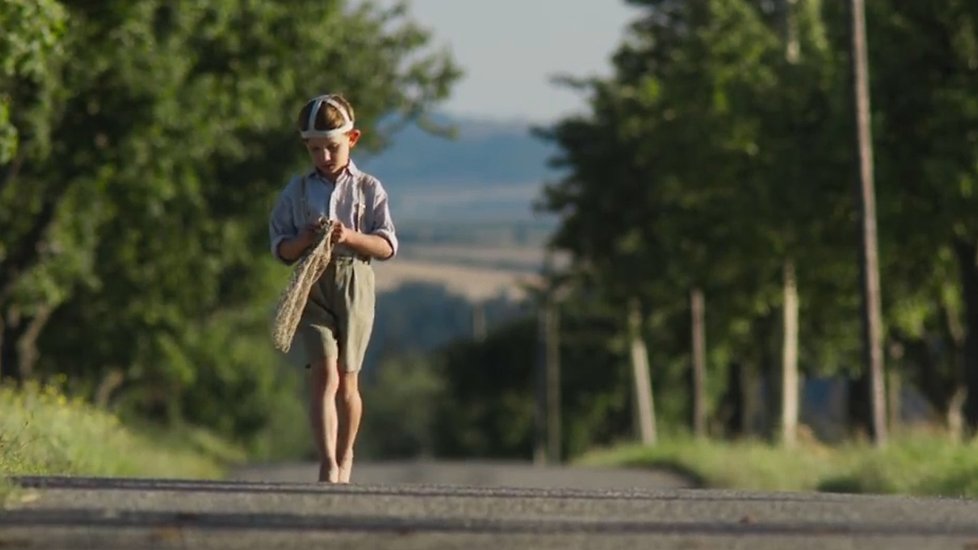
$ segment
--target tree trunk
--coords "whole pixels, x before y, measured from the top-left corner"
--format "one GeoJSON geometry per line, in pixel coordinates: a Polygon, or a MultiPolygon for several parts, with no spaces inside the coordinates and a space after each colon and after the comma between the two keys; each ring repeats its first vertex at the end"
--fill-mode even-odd
{"type": "Polygon", "coordinates": [[[485,303],[477,299],[472,304],[472,337],[475,342],[484,342],[486,338],[487,332],[485,309],[485,303]]]}
{"type": "Polygon", "coordinates": [[[895,431],[898,435],[900,431],[902,404],[901,396],[903,380],[899,372],[891,367],[888,372],[887,389],[888,393],[887,408],[889,414],[888,419],[888,423],[891,431],[895,431]]]}
{"type": "MultiPolygon", "coordinates": [[[[761,422],[757,424],[757,432],[770,441],[775,442],[780,439],[780,424],[782,405],[781,401],[782,393],[782,370],[780,362],[776,355],[776,351],[765,349],[760,361],[760,368],[763,384],[763,395],[764,402],[759,405],[759,410],[763,416],[761,422]]],[[[770,344],[777,336],[773,332],[768,334],[765,344],[770,344]]]]}
{"type": "Polygon", "coordinates": [[[113,394],[117,389],[121,387],[126,380],[125,375],[122,369],[112,368],[103,376],[101,381],[98,385],[94,397],[94,403],[98,408],[105,409],[109,408],[113,394]]]}
{"type": "Polygon", "coordinates": [[[903,383],[904,385],[903,374],[905,370],[903,352],[903,347],[896,342],[892,342],[888,347],[888,369],[887,386],[888,396],[887,409],[889,414],[888,421],[891,432],[899,430],[902,423],[902,414],[903,408],[902,401],[903,383]]]}
{"type": "Polygon", "coordinates": [[[559,464],[561,460],[561,404],[559,338],[559,311],[552,297],[546,301],[545,318],[545,370],[547,393],[546,398],[547,420],[547,459],[549,464],[559,464]]]}
{"type": "Polygon", "coordinates": [[[864,0],[850,0],[850,15],[851,61],[855,126],[855,151],[858,162],[858,202],[861,225],[861,256],[860,260],[863,301],[863,322],[864,362],[869,378],[873,441],[878,446],[883,446],[887,443],[886,400],[882,346],[881,307],[873,167],[873,156],[871,132],[869,87],[864,0]]]}
{"type": "Polygon", "coordinates": [[[25,317],[18,308],[7,308],[0,320],[0,380],[6,380],[20,383],[30,378],[38,359],[38,353],[36,342],[54,309],[53,305],[44,305],[33,317],[25,317]]]}
{"type": "Polygon", "coordinates": [[[783,20],[783,32],[785,44],[785,59],[792,64],[796,64],[800,59],[800,45],[798,39],[798,29],[797,18],[795,12],[795,6],[799,0],[782,0],[783,20]]]}
{"type": "Polygon", "coordinates": [[[963,300],[965,308],[965,335],[963,361],[963,370],[966,393],[964,408],[964,418],[968,432],[972,434],[978,430],[978,243],[959,240],[954,243],[955,252],[957,257],[961,274],[963,300]]]}
{"type": "MultiPolygon", "coordinates": [[[[798,349],[798,323],[799,307],[794,259],[788,258],[783,264],[782,357],[781,388],[781,442],[790,449],[796,445],[799,408],[798,349]]],[[[798,36],[798,23],[796,15],[796,5],[798,0],[783,0],[784,19],[785,59],[789,64],[796,65],[800,60],[801,54],[798,36]]],[[[798,119],[798,114],[793,109],[786,114],[792,119],[798,119]]],[[[798,162],[793,162],[789,164],[792,172],[798,171],[798,162]]],[[[797,124],[798,120],[791,120],[791,124],[797,124]]]]}
{"type": "Polygon", "coordinates": [[[746,387],[754,401],[749,404],[752,411],[750,418],[751,434],[775,441],[780,438],[781,390],[782,367],[775,354],[781,349],[777,341],[778,323],[773,313],[768,313],[755,320],[752,331],[756,353],[756,367],[747,371],[751,385],[746,387]]]}
{"type": "Polygon", "coordinates": [[[0,310],[0,382],[13,381],[17,381],[18,361],[16,357],[15,346],[11,338],[13,336],[8,332],[9,322],[0,310]]]}
{"type": "Polygon", "coordinates": [[[732,361],[727,364],[725,389],[717,416],[723,427],[725,436],[729,438],[736,438],[743,434],[744,399],[741,380],[742,368],[740,362],[732,361]]]}
{"type": "Polygon", "coordinates": [[[849,378],[847,386],[847,418],[849,431],[857,440],[870,435],[872,431],[872,418],[871,407],[867,397],[870,395],[868,373],[861,371],[853,378],[849,378]]]}
{"type": "Polygon", "coordinates": [[[21,380],[27,380],[32,378],[35,365],[39,357],[37,346],[37,340],[55,308],[51,305],[45,304],[39,308],[38,312],[25,323],[24,331],[16,342],[18,358],[17,365],[21,380]]]}
{"type": "Polygon", "coordinates": [[[782,354],[782,377],[781,437],[783,444],[790,448],[795,446],[797,439],[797,428],[799,412],[798,342],[798,327],[799,305],[794,263],[790,259],[784,263],[783,280],[783,331],[782,354]]]}
{"type": "Polygon", "coordinates": [[[543,465],[547,463],[547,376],[546,369],[547,339],[545,296],[541,296],[537,317],[537,344],[534,378],[534,437],[533,460],[534,464],[543,465]]]}
{"type": "MultiPolygon", "coordinates": [[[[18,238],[4,242],[5,256],[0,264],[0,381],[10,380],[18,382],[23,381],[22,368],[31,371],[36,358],[36,351],[33,346],[36,336],[46,321],[45,314],[33,328],[22,318],[16,307],[11,304],[11,296],[18,283],[41,259],[42,242],[55,222],[59,206],[65,199],[72,179],[66,178],[52,181],[55,185],[43,194],[39,209],[31,215],[29,225],[18,238]],[[20,352],[21,347],[25,348],[28,356],[22,360],[20,352]],[[25,332],[28,337],[22,341],[25,332]]],[[[12,184],[17,178],[24,161],[24,155],[19,152],[7,169],[0,181],[0,190],[12,184]]]]}
{"type": "Polygon", "coordinates": [[[941,415],[945,420],[951,438],[958,439],[963,435],[964,422],[962,409],[966,394],[964,382],[964,350],[967,333],[964,321],[964,314],[958,309],[956,301],[949,302],[950,293],[941,290],[935,298],[940,322],[939,331],[934,337],[927,334],[915,336],[898,333],[893,345],[900,348],[899,355],[906,364],[913,365],[912,370],[904,370],[904,376],[912,376],[913,385],[941,415]],[[931,345],[935,336],[941,343],[940,347],[931,345]]]}
{"type": "Polygon", "coordinates": [[[693,432],[696,437],[706,437],[706,418],[707,414],[706,407],[706,352],[704,318],[704,298],[702,290],[695,287],[690,293],[692,344],[692,379],[693,401],[692,420],[693,432]]]}
{"type": "Polygon", "coordinates": [[[963,410],[967,394],[967,392],[964,386],[959,386],[949,399],[945,413],[945,420],[951,441],[962,441],[965,433],[963,410]]]}
{"type": "Polygon", "coordinates": [[[24,331],[22,318],[14,308],[7,308],[3,313],[2,319],[0,319],[0,363],[0,380],[20,384],[23,380],[20,369],[20,361],[18,343],[24,331]]]}
{"type": "Polygon", "coordinates": [[[632,299],[629,303],[628,317],[627,318],[630,355],[632,370],[632,378],[636,411],[636,422],[641,443],[647,445],[655,445],[657,438],[653,395],[649,369],[648,354],[643,335],[643,326],[641,309],[638,299],[632,299]]]}
{"type": "Polygon", "coordinates": [[[62,199],[57,197],[45,197],[39,211],[31,220],[31,225],[21,238],[10,244],[3,262],[0,266],[0,306],[9,307],[9,298],[20,277],[29,271],[38,261],[40,257],[41,241],[54,223],[58,205],[62,199]]]}
{"type": "Polygon", "coordinates": [[[561,420],[560,415],[561,407],[559,341],[559,321],[557,305],[552,295],[548,293],[541,297],[541,303],[538,321],[538,346],[536,408],[536,439],[534,451],[534,461],[538,463],[556,464],[560,462],[561,448],[561,420]]]}

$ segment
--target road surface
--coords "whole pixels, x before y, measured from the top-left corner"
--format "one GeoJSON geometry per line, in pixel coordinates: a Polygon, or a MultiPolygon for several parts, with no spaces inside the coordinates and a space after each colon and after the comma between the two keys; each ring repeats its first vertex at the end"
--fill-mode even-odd
{"type": "Polygon", "coordinates": [[[242,470],[226,481],[45,477],[16,478],[24,489],[15,503],[0,512],[0,549],[18,548],[213,548],[272,549],[279,548],[457,548],[466,550],[512,548],[557,549],[651,548],[682,549],[729,548],[760,549],[857,548],[978,550],[978,500],[726,491],[684,488],[682,478],[658,473],[539,469],[515,465],[407,464],[359,468],[358,483],[337,487],[284,479],[312,472],[307,465],[242,470]],[[432,484],[424,480],[454,476],[460,483],[432,484]],[[657,477],[663,486],[651,487],[657,477]]]}
{"type": "MultiPolygon", "coordinates": [[[[691,488],[695,484],[686,477],[662,470],[627,468],[542,467],[522,462],[509,462],[469,460],[456,462],[440,461],[400,461],[357,464],[353,472],[353,481],[359,484],[382,485],[411,484],[438,485],[459,485],[471,487],[566,488],[583,489],[691,488]]],[[[317,479],[318,465],[314,463],[280,463],[271,465],[257,465],[236,470],[230,474],[231,479],[247,481],[306,482],[317,479]]]]}

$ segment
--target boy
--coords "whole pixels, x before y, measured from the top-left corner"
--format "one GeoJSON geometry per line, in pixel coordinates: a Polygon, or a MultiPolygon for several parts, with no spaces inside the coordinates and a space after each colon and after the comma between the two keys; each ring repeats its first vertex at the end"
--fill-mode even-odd
{"type": "Polygon", "coordinates": [[[375,293],[371,259],[386,260],[396,255],[398,244],[385,190],[377,179],[359,170],[350,158],[350,150],[354,148],[362,133],[354,127],[354,109],[341,95],[322,95],[309,100],[298,114],[298,130],[314,166],[308,173],[292,178],[281,194],[271,214],[269,224],[272,254],[286,264],[294,264],[315,241],[318,234],[332,219],[333,254],[326,271],[312,287],[295,336],[302,342],[310,370],[310,419],[315,442],[320,459],[319,482],[349,483],[353,464],[353,449],[362,413],[362,403],[358,388],[358,375],[373,326],[375,293]]]}

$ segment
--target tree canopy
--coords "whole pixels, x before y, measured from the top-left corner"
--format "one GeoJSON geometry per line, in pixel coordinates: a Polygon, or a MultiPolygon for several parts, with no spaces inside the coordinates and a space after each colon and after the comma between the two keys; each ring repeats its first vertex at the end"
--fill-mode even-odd
{"type": "Polygon", "coordinates": [[[267,252],[267,215],[277,194],[304,156],[294,132],[294,118],[305,99],[327,91],[344,93],[352,100],[368,147],[384,146],[381,118],[424,123],[428,111],[446,96],[461,72],[447,53],[429,48],[429,32],[408,21],[404,6],[387,9],[338,1],[261,2],[246,0],[208,2],[147,0],[98,2],[1,0],[0,17],[5,31],[0,43],[0,311],[3,321],[3,374],[12,378],[65,372],[76,391],[95,396],[100,388],[118,405],[159,416],[205,422],[233,434],[252,434],[270,413],[269,400],[283,390],[267,340],[268,314],[285,276],[267,252]]]}

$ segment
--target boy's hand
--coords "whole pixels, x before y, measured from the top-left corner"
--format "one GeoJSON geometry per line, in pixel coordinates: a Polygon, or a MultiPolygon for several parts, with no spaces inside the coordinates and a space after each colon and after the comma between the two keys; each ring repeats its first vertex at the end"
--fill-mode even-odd
{"type": "Polygon", "coordinates": [[[347,227],[340,221],[334,221],[331,237],[332,242],[335,244],[345,244],[350,242],[356,232],[352,229],[347,227]]]}
{"type": "Polygon", "coordinates": [[[301,230],[298,236],[304,248],[311,246],[316,240],[316,238],[325,226],[327,222],[325,218],[320,217],[318,220],[307,225],[301,230]]]}
{"type": "Polygon", "coordinates": [[[393,254],[393,250],[389,242],[384,238],[380,236],[359,232],[354,229],[348,227],[338,220],[334,220],[330,236],[333,243],[345,245],[360,255],[377,258],[388,258],[393,254]]]}

